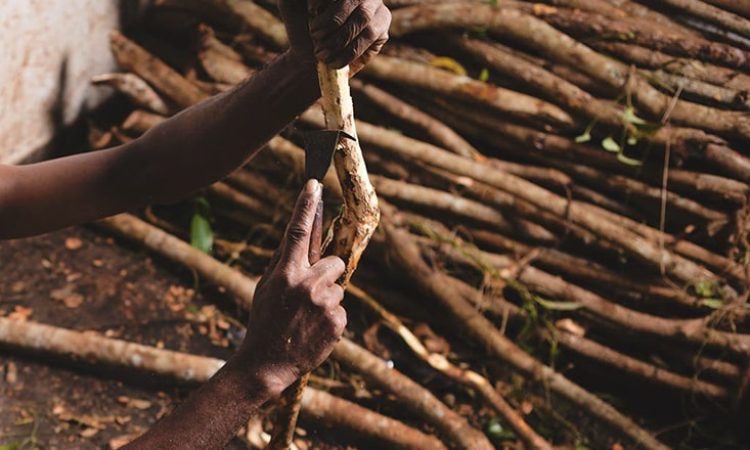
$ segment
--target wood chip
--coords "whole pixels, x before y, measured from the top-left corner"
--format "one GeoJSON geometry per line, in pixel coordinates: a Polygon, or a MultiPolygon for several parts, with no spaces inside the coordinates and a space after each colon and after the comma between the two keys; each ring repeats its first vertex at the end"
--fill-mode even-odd
{"type": "Polygon", "coordinates": [[[83,242],[79,238],[75,237],[70,237],[65,240],[65,248],[69,250],[74,251],[79,249],[83,246],[83,242]]]}

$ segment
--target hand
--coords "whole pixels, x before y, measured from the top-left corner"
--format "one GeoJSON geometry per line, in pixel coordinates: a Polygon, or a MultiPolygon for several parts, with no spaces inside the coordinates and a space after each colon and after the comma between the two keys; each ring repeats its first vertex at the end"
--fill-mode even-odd
{"type": "Polygon", "coordinates": [[[344,272],[345,266],[340,258],[332,256],[321,259],[315,265],[310,265],[308,255],[311,231],[317,206],[321,200],[322,188],[319,182],[310,179],[299,196],[291,220],[278,250],[257,287],[249,320],[247,337],[241,346],[238,355],[239,360],[252,361],[252,369],[264,377],[271,391],[278,394],[303,374],[312,370],[326,359],[341,336],[346,325],[346,312],[340,304],[345,292],[336,282],[344,272]]]}
{"type": "Polygon", "coordinates": [[[381,0],[334,0],[308,23],[309,16],[307,2],[303,0],[279,0],[279,10],[286,26],[292,52],[304,59],[312,61],[316,59],[325,63],[332,68],[342,68],[350,63],[352,72],[356,72],[379,53],[388,38],[388,31],[391,21],[391,13],[381,0]]]}

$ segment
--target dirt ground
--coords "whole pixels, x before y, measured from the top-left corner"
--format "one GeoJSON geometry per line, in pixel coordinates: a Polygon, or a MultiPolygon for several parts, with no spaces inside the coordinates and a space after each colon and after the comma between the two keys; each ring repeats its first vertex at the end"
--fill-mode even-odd
{"type": "MultiPolygon", "coordinates": [[[[231,352],[232,341],[238,341],[237,328],[231,325],[220,333],[208,331],[189,313],[199,311],[211,315],[214,311],[205,300],[207,296],[221,296],[219,292],[194,291],[192,274],[163,261],[155,259],[141,250],[85,227],[77,227],[44,236],[0,243],[0,315],[25,315],[31,320],[78,330],[94,330],[115,338],[225,359],[231,352]]],[[[90,449],[115,447],[141,432],[166,413],[191,390],[191,386],[178,386],[172,381],[112,368],[105,369],[82,361],[74,364],[44,355],[34,355],[7,348],[0,350],[0,448],[90,449]]],[[[310,448],[333,448],[311,437],[307,442],[310,448]]],[[[228,448],[248,448],[239,439],[228,448]]]]}

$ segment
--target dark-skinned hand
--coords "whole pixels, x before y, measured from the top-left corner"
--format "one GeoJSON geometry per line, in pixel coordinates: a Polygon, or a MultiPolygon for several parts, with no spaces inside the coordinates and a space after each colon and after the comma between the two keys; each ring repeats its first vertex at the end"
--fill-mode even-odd
{"type": "Polygon", "coordinates": [[[315,61],[316,59],[325,63],[332,68],[340,68],[351,64],[351,70],[355,73],[380,52],[388,37],[388,31],[391,21],[391,13],[381,0],[341,0],[333,1],[324,8],[311,20],[306,0],[279,0],[279,9],[287,30],[291,50],[304,60],[315,61]]]}
{"type": "Polygon", "coordinates": [[[301,375],[314,369],[326,359],[341,336],[346,325],[346,313],[340,303],[344,295],[343,288],[336,283],[345,270],[344,262],[339,257],[329,256],[311,265],[308,256],[311,231],[317,206],[321,199],[322,188],[319,182],[310,179],[299,196],[291,219],[279,249],[258,285],[249,319],[248,334],[237,355],[239,359],[246,358],[254,362],[254,369],[264,372],[274,391],[279,392],[292,383],[301,375]]]}

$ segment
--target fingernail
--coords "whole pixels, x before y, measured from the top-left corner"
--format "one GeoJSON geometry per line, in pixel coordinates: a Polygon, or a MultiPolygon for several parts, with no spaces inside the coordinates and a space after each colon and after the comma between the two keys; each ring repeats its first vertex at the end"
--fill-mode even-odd
{"type": "Polygon", "coordinates": [[[321,187],[321,183],[315,179],[309,179],[305,186],[305,191],[310,194],[314,194],[318,192],[319,191],[321,187]]]}

